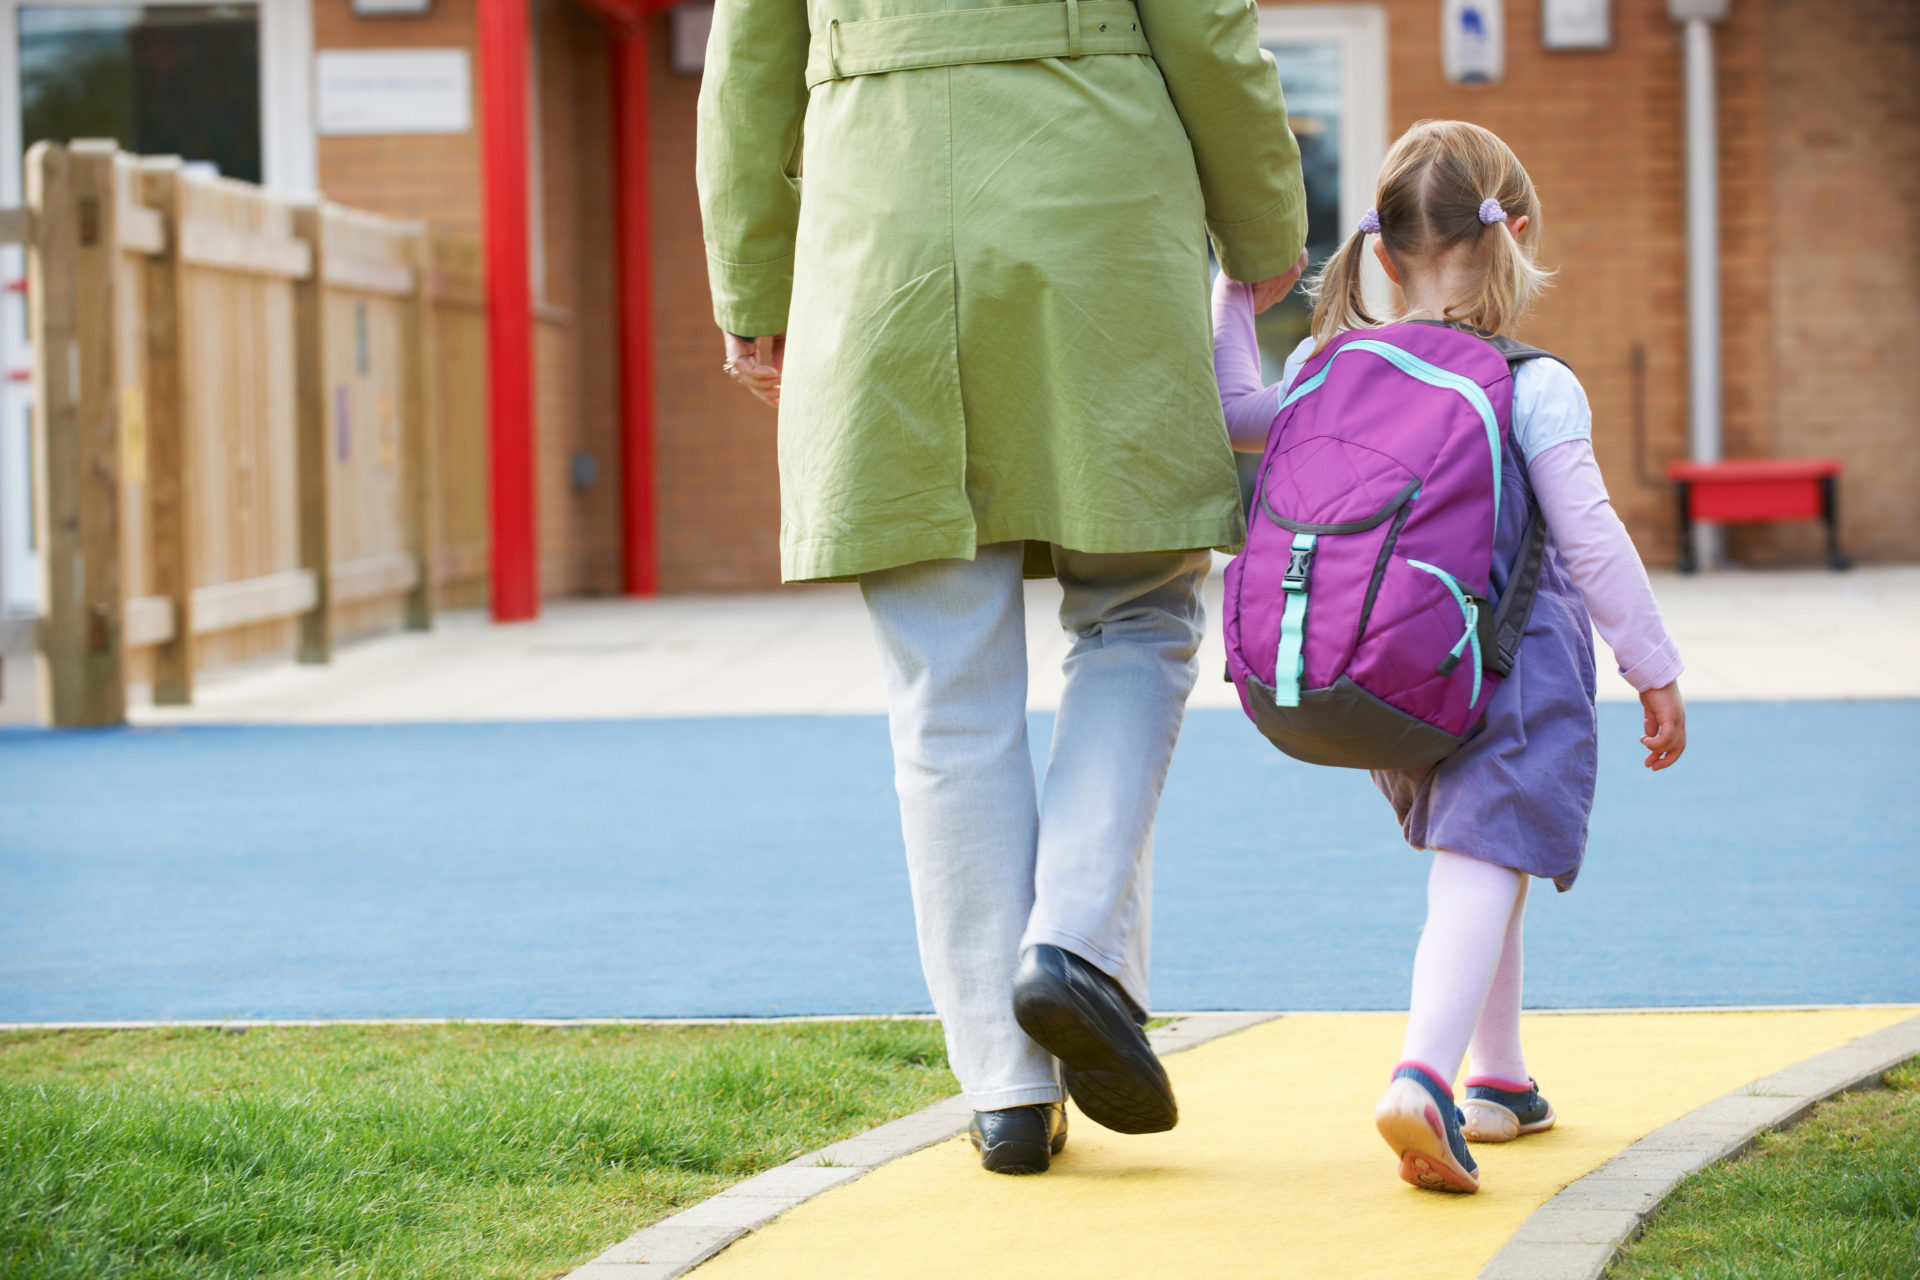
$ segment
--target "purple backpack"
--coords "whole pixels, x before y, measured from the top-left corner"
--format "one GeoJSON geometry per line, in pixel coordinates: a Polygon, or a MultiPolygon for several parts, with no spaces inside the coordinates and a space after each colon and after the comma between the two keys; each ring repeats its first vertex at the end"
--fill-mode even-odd
{"type": "Polygon", "coordinates": [[[1309,763],[1375,769],[1420,768],[1445,758],[1478,726],[1502,677],[1511,670],[1538,585],[1546,528],[1532,517],[1502,599],[1491,598],[1499,504],[1527,500],[1525,493],[1502,494],[1503,465],[1510,445],[1514,366],[1547,353],[1438,323],[1410,322],[1344,333],[1303,366],[1268,432],[1243,553],[1226,569],[1224,633],[1230,677],[1251,720],[1283,752],[1309,763]]]}

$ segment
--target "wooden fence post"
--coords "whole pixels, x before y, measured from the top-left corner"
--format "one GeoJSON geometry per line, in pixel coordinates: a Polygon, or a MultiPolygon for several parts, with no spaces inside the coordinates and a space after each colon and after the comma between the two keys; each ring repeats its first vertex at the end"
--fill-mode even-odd
{"type": "Polygon", "coordinates": [[[143,161],[140,188],[142,202],[159,212],[166,228],[164,252],[148,259],[145,278],[149,552],[149,590],[172,602],[173,634],[154,650],[153,699],[156,704],[190,704],[196,664],[192,602],[193,572],[193,494],[191,444],[187,435],[185,371],[182,346],[185,301],[181,281],[181,160],[169,156],[143,161]]]}
{"type": "Polygon", "coordinates": [[[414,276],[414,291],[404,328],[404,464],[407,470],[406,523],[408,549],[417,561],[418,581],[406,599],[406,626],[410,629],[430,629],[437,607],[438,455],[435,437],[437,411],[433,365],[435,360],[432,244],[424,224],[410,237],[410,255],[414,276]]]}
{"type": "Polygon", "coordinates": [[[43,642],[47,675],[42,701],[48,723],[65,727],[113,725],[125,722],[120,556],[120,403],[115,334],[117,235],[114,143],[82,140],[67,149],[38,143],[27,157],[28,198],[38,233],[28,261],[36,410],[38,515],[43,574],[43,642]]]}
{"type": "Polygon", "coordinates": [[[304,663],[330,662],[333,633],[329,491],[331,406],[328,385],[323,229],[324,205],[307,201],[293,208],[293,231],[311,246],[310,274],[294,284],[295,379],[297,408],[296,461],[298,476],[300,566],[314,573],[315,606],[300,618],[299,660],[304,663]]]}

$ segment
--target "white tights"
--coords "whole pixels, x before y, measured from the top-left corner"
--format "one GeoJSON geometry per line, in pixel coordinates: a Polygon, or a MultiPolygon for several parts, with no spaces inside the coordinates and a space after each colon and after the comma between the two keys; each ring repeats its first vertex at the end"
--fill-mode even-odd
{"type": "Polygon", "coordinates": [[[1429,881],[1428,914],[1415,957],[1409,1018],[1402,1058],[1426,1065],[1450,1085],[1471,1047],[1472,1073],[1519,1083],[1528,1079],[1519,1036],[1523,960],[1522,925],[1529,878],[1524,873],[1436,849],[1429,881]]]}

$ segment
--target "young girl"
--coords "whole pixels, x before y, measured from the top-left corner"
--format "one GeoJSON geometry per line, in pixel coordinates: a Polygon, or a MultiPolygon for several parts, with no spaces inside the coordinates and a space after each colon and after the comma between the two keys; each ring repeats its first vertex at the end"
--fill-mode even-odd
{"type": "MultiPolygon", "coordinates": [[[[1466,1141],[1501,1142],[1552,1127],[1555,1114],[1528,1072],[1520,1041],[1522,917],[1531,875],[1571,888],[1583,857],[1597,769],[1591,628],[1596,624],[1643,704],[1647,768],[1664,770],[1685,750],[1684,710],[1676,681],[1682,667],[1630,538],[1614,513],[1593,455],[1588,403],[1567,365],[1545,357],[1520,363],[1515,373],[1507,486],[1544,518],[1550,540],[1538,594],[1515,667],[1493,696],[1483,725],[1454,753],[1428,769],[1374,772],[1412,847],[1432,852],[1427,920],[1416,952],[1408,1033],[1375,1121],[1413,1186],[1475,1192],[1480,1180],[1466,1141]],[[1464,1100],[1458,1107],[1450,1084],[1470,1053],[1464,1100]]],[[[1259,449],[1299,368],[1343,331],[1378,325],[1362,297],[1362,256],[1370,246],[1400,292],[1399,320],[1448,324],[1492,337],[1509,333],[1548,278],[1533,260],[1540,215],[1533,184],[1510,148],[1486,129],[1462,122],[1428,120],[1395,143],[1378,180],[1376,203],[1317,278],[1312,333],[1292,355],[1278,387],[1259,383],[1252,289],[1220,277],[1214,295],[1216,369],[1235,448],[1259,449]]],[[[1519,555],[1524,518],[1502,519],[1495,551],[1495,585],[1503,584],[1519,555]]]]}

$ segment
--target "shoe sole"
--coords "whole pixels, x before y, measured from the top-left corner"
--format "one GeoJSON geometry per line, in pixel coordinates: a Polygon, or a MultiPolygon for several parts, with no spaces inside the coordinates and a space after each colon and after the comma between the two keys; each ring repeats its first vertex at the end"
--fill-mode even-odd
{"type": "Polygon", "coordinates": [[[1550,1104],[1545,1118],[1528,1124],[1521,1124],[1514,1112],[1500,1104],[1485,1100],[1469,1100],[1461,1104],[1466,1119],[1462,1132],[1468,1141],[1479,1143],[1502,1143],[1514,1140],[1521,1136],[1542,1132],[1554,1127],[1556,1118],[1550,1104]]]}
{"type": "Polygon", "coordinates": [[[1452,1155],[1443,1120],[1434,1099],[1413,1079],[1395,1079],[1375,1111],[1376,1129],[1400,1159],[1399,1175],[1403,1181],[1422,1189],[1468,1194],[1479,1191],[1479,1177],[1459,1164],[1452,1155]]]}
{"type": "Polygon", "coordinates": [[[1096,1032],[1096,1018],[1080,1004],[1069,988],[1050,973],[1043,982],[1029,980],[1014,998],[1016,1020],[1029,1037],[1063,1063],[1067,1091],[1086,1117],[1108,1129],[1129,1134],[1160,1132],[1174,1128],[1179,1114],[1165,1069],[1144,1042],[1135,1054],[1119,1051],[1096,1032]]]}

